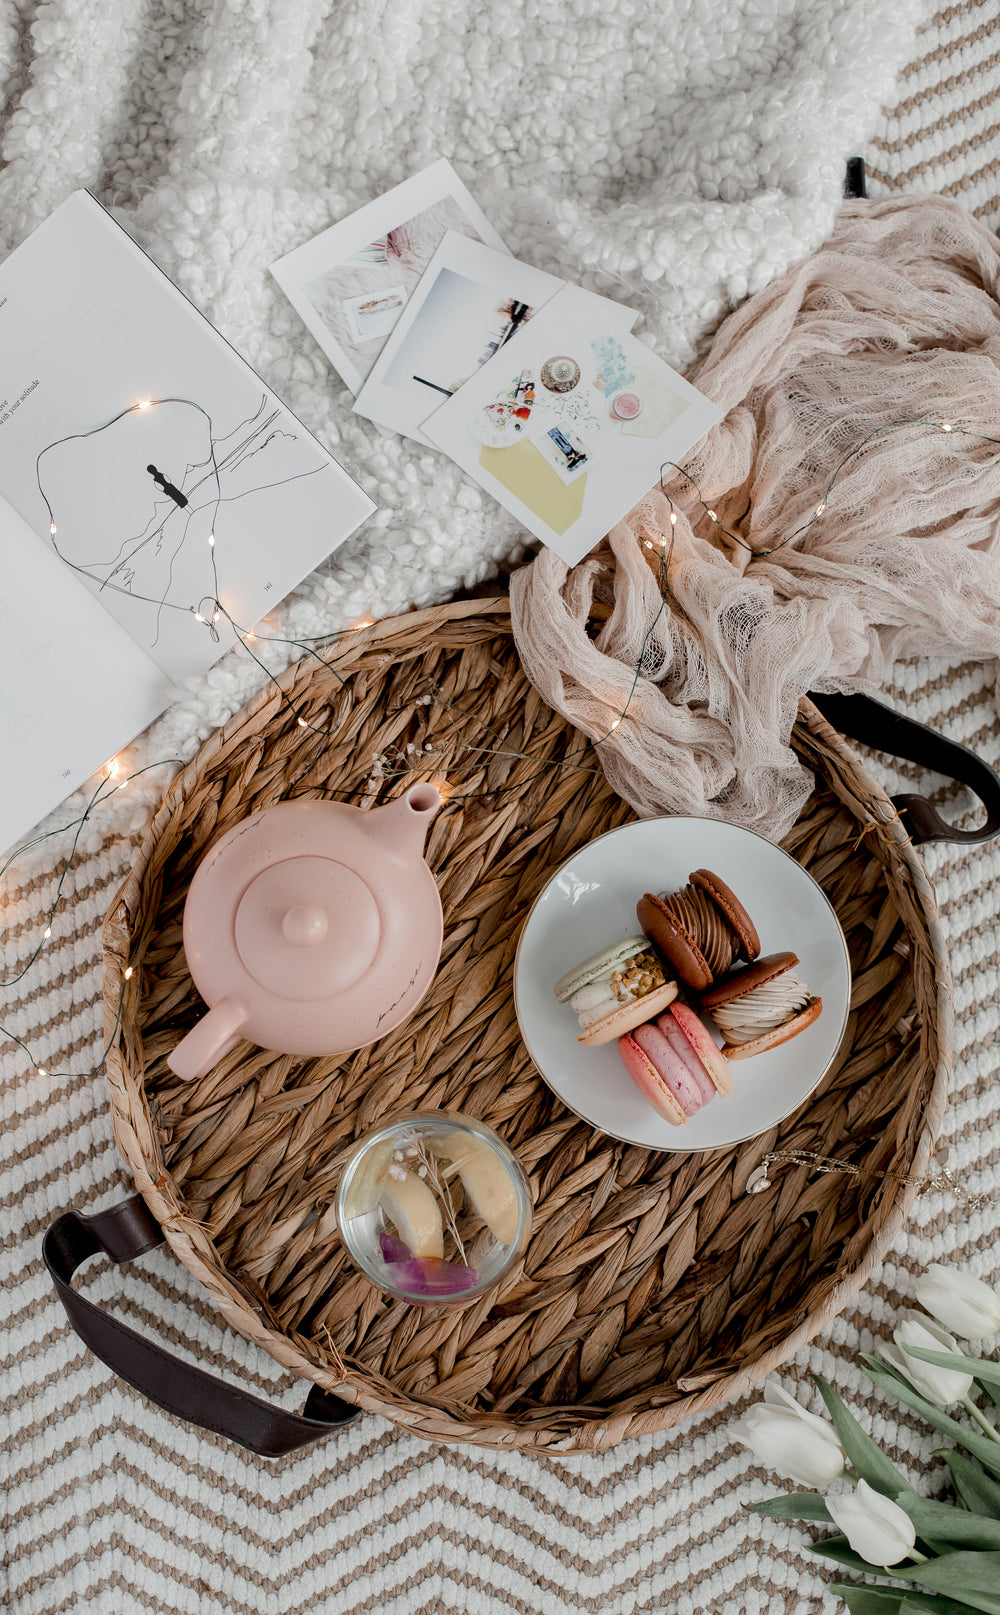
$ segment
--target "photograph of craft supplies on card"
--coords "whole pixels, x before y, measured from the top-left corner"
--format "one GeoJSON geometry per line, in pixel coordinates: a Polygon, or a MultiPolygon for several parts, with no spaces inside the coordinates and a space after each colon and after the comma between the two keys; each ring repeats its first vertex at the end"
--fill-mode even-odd
{"type": "MultiPolygon", "coordinates": [[[[13,780],[45,777],[45,791],[23,798],[11,783],[0,814],[0,844],[26,831],[165,708],[181,683],[204,673],[251,627],[360,526],[376,505],[90,194],[77,191],[0,266],[0,576],[47,647],[43,668],[32,658],[32,728],[27,731],[10,705],[0,706],[0,738],[13,780]],[[72,597],[78,599],[78,628],[59,641],[54,623],[72,620],[72,597]]],[[[24,669],[10,634],[0,650],[0,683],[23,691],[24,669]]]]}
{"type": "MultiPolygon", "coordinates": [[[[472,374],[502,351],[545,303],[567,287],[565,281],[464,236],[451,232],[445,235],[385,345],[356,401],[355,410],[379,424],[422,441],[421,423],[464,384],[472,374]]],[[[608,319],[629,331],[638,316],[636,311],[574,286],[582,317],[608,319]]]]}
{"type": "Polygon", "coordinates": [[[421,433],[444,451],[569,565],[578,562],[658,479],[663,462],[679,460],[721,417],[722,411],[593,303],[587,315],[581,311],[579,288],[569,287],[555,295],[500,352],[424,422],[421,433]]]}
{"type": "Polygon", "coordinates": [[[271,273],[352,393],[357,394],[445,234],[450,232],[507,253],[507,247],[444,158],[326,230],[271,266],[271,273]]]}

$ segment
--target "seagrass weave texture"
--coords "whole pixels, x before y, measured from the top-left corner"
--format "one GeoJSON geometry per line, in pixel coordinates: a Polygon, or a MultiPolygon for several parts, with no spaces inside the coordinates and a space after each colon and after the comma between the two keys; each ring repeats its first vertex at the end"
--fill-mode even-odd
{"type": "Polygon", "coordinates": [[[739,1147],[691,1157],[620,1145],[569,1114],[536,1074],[519,1037],[510,982],[518,935],[530,905],[557,866],[578,846],[634,816],[607,784],[592,746],[541,702],[518,668],[506,599],[461,602],[378,623],[297,664],[208,742],[168,792],[105,925],[105,1004],[112,1103],[118,1144],[177,1256],[203,1281],[230,1323],[290,1368],[430,1439],[563,1451],[598,1448],[672,1424],[756,1381],[822,1328],[871,1274],[916,1192],[895,1180],[784,1167],[764,1194],[744,1194],[748,1174],[774,1148],[809,1149],[882,1171],[917,1174],[926,1168],[945,1102],[950,1061],[949,979],[926,877],[888,801],[811,705],[804,702],[794,741],[818,786],[786,844],[831,896],[847,935],[855,981],[849,1027],[834,1066],[806,1105],[779,1127],[739,1147]],[[184,1085],[167,1070],[164,1057],[204,1009],[187,973],[181,942],[182,905],[193,870],[214,839],[245,815],[287,797],[327,795],[365,804],[387,799],[422,777],[452,793],[431,829],[427,855],[445,904],[445,945],[436,982],[414,1016],[393,1035],[354,1055],[305,1061],[241,1044],[204,1080],[184,1085]],[[437,1107],[465,1109],[491,1123],[518,1154],[531,1180],[536,1220],[523,1265],[467,1310],[417,1309],[390,1302],[353,1270],[339,1244],[333,1210],[340,1158],[359,1134],[393,1112],[437,1107]],[[372,777],[375,758],[386,758],[384,784],[372,777]]]}

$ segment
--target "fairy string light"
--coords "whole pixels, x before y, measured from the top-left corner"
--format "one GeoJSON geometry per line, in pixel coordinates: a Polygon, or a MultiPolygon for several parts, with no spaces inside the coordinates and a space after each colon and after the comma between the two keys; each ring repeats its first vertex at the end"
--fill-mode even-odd
{"type": "MultiPolygon", "coordinates": [[[[222,615],[216,541],[221,511],[229,500],[222,481],[228,473],[240,471],[254,458],[268,455],[273,441],[288,438],[289,433],[272,430],[284,412],[262,392],[256,411],[225,433],[201,403],[178,396],[138,399],[88,431],[70,433],[44,447],[35,458],[35,481],[48,516],[48,529],[53,548],[67,566],[105,591],[155,607],[157,615],[167,610],[186,614],[205,627],[214,643],[220,642],[216,625],[222,615]],[[204,440],[196,450],[202,458],[189,459],[191,444],[179,444],[172,435],[158,447],[143,436],[141,462],[152,452],[163,464],[145,463],[143,477],[134,463],[136,442],[126,463],[128,499],[153,500],[150,514],[139,530],[122,538],[113,561],[83,563],[69,555],[47,485],[52,457],[61,446],[88,444],[130,417],[171,407],[193,411],[204,427],[204,440]],[[191,535],[196,522],[208,526],[206,545],[211,573],[211,585],[192,600],[171,599],[176,559],[196,541],[191,535]],[[138,581],[144,567],[163,566],[166,557],[165,589],[159,594],[149,594],[138,581]],[[184,460],[183,472],[167,472],[163,456],[184,460]],[[217,453],[217,444],[228,445],[224,453],[217,453]]],[[[322,465],[287,473],[250,487],[240,486],[232,496],[244,501],[251,495],[317,474],[322,465]]]]}
{"type": "Polygon", "coordinates": [[[731,531],[724,526],[715,510],[708,505],[693,477],[676,462],[666,461],[661,465],[659,487],[671,508],[671,527],[676,527],[677,516],[674,502],[664,485],[664,472],[670,470],[679,473],[694,489],[697,501],[722,535],[757,558],[765,558],[776,553],[805,533],[826,513],[831,495],[838,480],[846,468],[872,441],[887,433],[907,426],[923,426],[945,434],[967,437],[1000,446],[1000,438],[963,427],[952,421],[936,421],[927,417],[893,419],[874,428],[849,451],[834,469],[823,495],[807,520],[771,547],[756,549],[740,535],[731,531]]]}
{"type": "Polygon", "coordinates": [[[128,406],[89,431],[69,434],[45,446],[36,457],[35,473],[37,486],[49,518],[48,530],[57,554],[74,571],[99,585],[101,592],[109,590],[133,600],[154,605],[158,611],[168,609],[186,613],[207,626],[218,642],[214,616],[205,617],[200,609],[207,601],[203,595],[196,606],[138,592],[129,585],[114,581],[117,575],[131,575],[133,560],[151,544],[156,545],[163,536],[168,521],[180,510],[189,510],[184,526],[185,536],[192,517],[201,513],[205,506],[191,507],[191,500],[206,482],[214,482],[215,494],[208,502],[212,509],[208,547],[213,578],[212,599],[220,592],[215,553],[215,525],[222,498],[219,463],[216,457],[211,418],[201,405],[189,398],[172,397],[143,399],[128,406]],[[56,541],[60,534],[55,513],[43,480],[43,460],[68,443],[86,442],[105,433],[129,416],[167,405],[178,405],[192,408],[202,417],[208,430],[210,470],[197,480],[187,492],[182,492],[152,463],[146,469],[154,487],[167,495],[165,512],[161,519],[132,536],[133,547],[116,561],[111,571],[102,578],[93,568],[73,561],[56,541]]]}
{"type": "MultiPolygon", "coordinates": [[[[843,457],[830,476],[825,491],[808,520],[768,549],[756,549],[738,534],[729,531],[706,500],[692,474],[674,462],[663,462],[659,485],[669,505],[669,532],[651,537],[647,526],[638,540],[654,556],[660,604],[645,633],[626,700],[620,711],[609,720],[606,731],[562,758],[542,761],[538,775],[551,769],[583,768],[577,760],[608,741],[626,719],[640,681],[646,651],[659,623],[666,612],[671,594],[670,569],[676,540],[677,508],[663,481],[668,470],[679,473],[693,489],[698,503],[722,535],[757,558],[771,555],[810,529],[827,512],[836,483],[849,464],[874,440],[888,432],[916,426],[999,445],[1000,438],[949,422],[917,417],[889,421],[872,430],[843,457]]],[[[209,603],[209,626],[226,617],[240,645],[276,688],[301,729],[328,738],[336,731],[320,728],[307,720],[251,645],[272,642],[294,648],[313,658],[336,678],[342,690],[347,691],[348,683],[317,648],[347,638],[372,625],[371,618],[325,635],[291,638],[276,634],[262,635],[238,625],[216,595],[209,603]]],[[[135,777],[167,762],[180,763],[181,759],[166,759],[143,768],[107,790],[109,775],[101,780],[79,821],[36,838],[15,852],[0,869],[1,877],[19,855],[46,840],[76,826],[73,844],[61,870],[41,940],[16,976],[0,980],[0,986],[15,986],[35,963],[51,935],[52,920],[60,902],[63,884],[73,862],[83,826],[100,804],[135,777]]],[[[398,753],[398,767],[380,777],[379,784],[414,772],[413,758],[425,767],[433,758],[433,747],[398,753]]],[[[495,757],[534,761],[530,754],[509,748],[465,745],[463,749],[471,758],[495,757]]],[[[0,1033],[7,1036],[33,1060],[27,1045],[0,1025],[0,1033]]],[[[349,797],[370,795],[370,781],[359,790],[330,793],[349,797]]],[[[142,400],[114,418],[152,405],[153,400],[142,400]]],[[[451,791],[447,801],[459,804],[471,798],[451,791]]],[[[46,1074],[46,1067],[35,1066],[39,1074],[46,1074]]],[[[208,545],[214,552],[214,531],[208,545]]],[[[451,703],[444,703],[445,709],[451,717],[451,703]]]]}
{"type": "MultiPolygon", "coordinates": [[[[26,962],[17,974],[0,978],[0,989],[16,986],[34,965],[52,934],[52,923],[60,902],[63,885],[74,863],[81,834],[96,808],[136,778],[156,768],[181,763],[179,758],[162,759],[137,770],[119,782],[111,771],[104,775],[88,800],[83,813],[79,819],[30,840],[9,856],[0,868],[0,877],[4,876],[15,861],[30,849],[71,829],[75,829],[73,841],[58,876],[55,895],[45,917],[46,923],[41,937],[26,962]]],[[[0,1036],[5,1037],[24,1052],[39,1076],[61,1076],[69,1073],[54,1073],[36,1061],[28,1045],[9,1028],[0,1023],[0,1036]]],[[[114,1027],[93,1075],[100,1071],[116,1035],[122,1012],[122,1003],[120,999],[114,1027]]],[[[132,977],[132,966],[125,971],[125,980],[132,977]]]]}
{"type": "Polygon", "coordinates": [[[156,768],[180,762],[178,758],[159,760],[136,771],[121,781],[116,780],[116,765],[111,765],[111,771],[102,777],[87,803],[84,811],[79,819],[27,842],[10,855],[0,868],[0,879],[4,876],[16,859],[35,846],[54,836],[64,834],[75,827],[75,833],[71,846],[60,871],[53,900],[45,916],[45,925],[41,938],[25,964],[17,974],[0,977],[0,988],[12,987],[20,982],[39,956],[45,942],[52,937],[52,922],[59,907],[63,885],[74,863],[81,834],[96,807],[118,791],[125,788],[131,780],[156,768]]]}

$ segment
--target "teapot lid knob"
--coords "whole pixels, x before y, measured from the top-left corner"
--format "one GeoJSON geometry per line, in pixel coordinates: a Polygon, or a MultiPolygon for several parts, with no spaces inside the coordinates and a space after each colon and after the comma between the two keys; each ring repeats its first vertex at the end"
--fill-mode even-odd
{"type": "Polygon", "coordinates": [[[356,872],[333,859],[310,855],[281,860],[267,867],[250,882],[239,903],[234,922],[234,941],[243,966],[256,983],[278,996],[298,1001],[329,1000],[353,987],[373,964],[382,934],[381,913],[374,894],[356,872]]]}
{"type": "Polygon", "coordinates": [[[318,946],[326,936],[329,924],[327,914],[323,908],[315,904],[305,903],[291,907],[284,915],[281,924],[283,937],[290,944],[296,946],[318,946]]]}

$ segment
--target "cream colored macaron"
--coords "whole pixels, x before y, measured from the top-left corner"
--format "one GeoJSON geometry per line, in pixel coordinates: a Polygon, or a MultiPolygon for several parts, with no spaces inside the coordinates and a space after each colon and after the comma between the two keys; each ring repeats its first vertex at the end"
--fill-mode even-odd
{"type": "Polygon", "coordinates": [[[560,1002],[567,1001],[577,1015],[580,1026],[578,1041],[588,1048],[608,1043],[665,1010],[677,995],[677,983],[665,980],[661,964],[645,937],[631,937],[592,956],[563,976],[553,991],[560,1002]]]}

